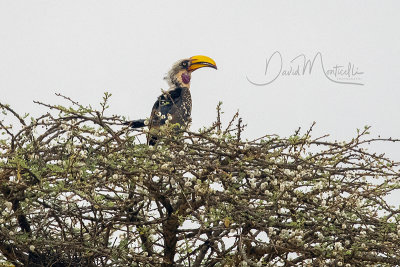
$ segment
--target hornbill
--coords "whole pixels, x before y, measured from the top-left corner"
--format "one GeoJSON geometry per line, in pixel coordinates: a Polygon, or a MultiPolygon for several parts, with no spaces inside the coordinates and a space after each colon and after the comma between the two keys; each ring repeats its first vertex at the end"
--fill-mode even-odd
{"type": "MultiPolygon", "coordinates": [[[[169,123],[174,124],[178,123],[180,126],[187,127],[191,120],[191,115],[192,103],[190,91],[191,72],[203,67],[209,67],[217,69],[216,63],[210,58],[206,56],[198,55],[190,58],[181,60],[175,63],[164,79],[166,79],[170,87],[170,89],[162,93],[155,102],[153,106],[149,120],[136,120],[125,123],[133,128],[138,128],[146,126],[150,129],[159,127],[165,124],[168,119],[169,123]]],[[[156,136],[149,134],[147,137],[147,143],[150,145],[155,145],[157,140],[156,136]]]]}

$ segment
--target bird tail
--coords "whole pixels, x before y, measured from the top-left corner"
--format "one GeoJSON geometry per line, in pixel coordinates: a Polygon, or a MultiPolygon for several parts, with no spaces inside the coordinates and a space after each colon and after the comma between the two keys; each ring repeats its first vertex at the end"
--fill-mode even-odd
{"type": "Polygon", "coordinates": [[[125,124],[123,125],[128,125],[132,128],[139,128],[147,126],[145,124],[145,120],[143,119],[139,119],[141,120],[135,120],[123,123],[125,124]]]}

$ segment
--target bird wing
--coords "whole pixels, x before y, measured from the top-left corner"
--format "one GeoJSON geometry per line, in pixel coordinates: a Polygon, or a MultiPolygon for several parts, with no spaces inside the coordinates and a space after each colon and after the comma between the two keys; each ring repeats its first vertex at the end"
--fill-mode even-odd
{"type": "MultiPolygon", "coordinates": [[[[174,114],[177,110],[176,102],[182,101],[181,100],[182,88],[177,88],[164,93],[158,97],[157,101],[154,103],[150,117],[149,128],[158,127],[164,124],[168,118],[168,114],[174,114]]],[[[147,139],[149,145],[155,145],[157,141],[157,137],[148,133],[147,139]]]]}
{"type": "Polygon", "coordinates": [[[151,114],[150,119],[150,125],[149,123],[150,128],[160,126],[164,124],[167,119],[168,114],[174,114],[176,110],[176,103],[180,101],[181,101],[182,88],[179,87],[164,93],[158,97],[157,101],[154,103],[151,114]]]}

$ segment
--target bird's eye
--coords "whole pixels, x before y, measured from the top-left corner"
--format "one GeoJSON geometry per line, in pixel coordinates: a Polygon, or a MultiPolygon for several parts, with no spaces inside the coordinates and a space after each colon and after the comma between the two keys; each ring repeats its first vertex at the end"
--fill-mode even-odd
{"type": "Polygon", "coordinates": [[[188,62],[186,61],[184,61],[181,63],[182,67],[186,67],[185,68],[188,66],[188,62]]]}

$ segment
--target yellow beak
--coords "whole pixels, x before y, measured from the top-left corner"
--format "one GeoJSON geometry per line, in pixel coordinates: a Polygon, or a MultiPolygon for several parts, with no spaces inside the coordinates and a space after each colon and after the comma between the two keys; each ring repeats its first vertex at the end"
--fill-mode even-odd
{"type": "Polygon", "coordinates": [[[206,56],[201,55],[197,55],[190,58],[190,65],[188,69],[189,71],[193,71],[200,68],[205,67],[210,67],[216,69],[218,69],[214,60],[206,56]]]}

